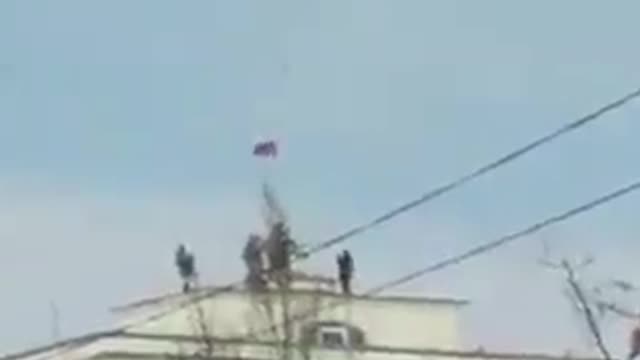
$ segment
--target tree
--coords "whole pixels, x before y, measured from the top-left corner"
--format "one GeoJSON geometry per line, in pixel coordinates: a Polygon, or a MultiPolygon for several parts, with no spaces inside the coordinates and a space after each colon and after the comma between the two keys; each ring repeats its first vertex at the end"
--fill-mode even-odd
{"type": "Polygon", "coordinates": [[[611,360],[612,358],[603,338],[601,330],[597,320],[594,314],[593,308],[578,279],[576,272],[577,268],[583,268],[593,263],[594,259],[590,257],[577,266],[571,264],[567,259],[563,259],[560,263],[557,264],[545,259],[541,261],[544,266],[564,272],[571,296],[575,301],[574,305],[582,314],[592,337],[597,347],[605,360],[611,360]]]}

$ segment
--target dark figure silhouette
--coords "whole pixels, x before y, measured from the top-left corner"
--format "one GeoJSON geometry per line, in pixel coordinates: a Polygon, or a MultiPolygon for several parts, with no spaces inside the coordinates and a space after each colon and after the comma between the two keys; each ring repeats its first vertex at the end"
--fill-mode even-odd
{"type": "Polygon", "coordinates": [[[247,267],[247,273],[246,282],[248,287],[253,290],[261,290],[267,287],[267,283],[264,277],[264,267],[262,259],[261,238],[257,235],[251,234],[243,252],[243,258],[247,267]]]}
{"type": "Polygon", "coordinates": [[[183,286],[182,290],[184,294],[191,290],[192,283],[196,275],[195,266],[195,259],[193,254],[189,253],[184,245],[180,244],[178,248],[175,255],[175,263],[179,270],[179,274],[183,280],[183,286]]]}
{"type": "Polygon", "coordinates": [[[287,283],[290,278],[290,271],[291,257],[296,253],[296,243],[290,237],[289,232],[284,223],[280,222],[272,226],[267,242],[267,252],[269,260],[269,276],[279,284],[287,283]]]}
{"type": "Polygon", "coordinates": [[[353,259],[349,251],[345,250],[341,254],[337,256],[338,273],[343,293],[347,295],[351,295],[351,282],[353,277],[354,269],[354,264],[353,259]]]}

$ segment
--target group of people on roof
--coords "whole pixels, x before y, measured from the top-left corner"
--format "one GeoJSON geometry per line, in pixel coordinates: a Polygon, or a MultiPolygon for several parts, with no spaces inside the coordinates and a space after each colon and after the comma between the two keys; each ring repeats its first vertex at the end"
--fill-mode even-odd
{"type": "MultiPolygon", "coordinates": [[[[303,258],[308,255],[301,251],[297,243],[290,236],[289,229],[281,222],[277,222],[271,229],[265,241],[258,234],[251,234],[243,252],[243,259],[247,267],[246,283],[251,290],[263,290],[268,286],[269,280],[281,286],[291,281],[291,261],[296,258],[303,258]],[[265,266],[263,253],[267,256],[268,266],[265,266]]],[[[337,257],[338,277],[344,294],[351,294],[351,281],[353,277],[354,269],[353,259],[350,253],[346,250],[337,257]]]]}
{"type": "MultiPolygon", "coordinates": [[[[263,239],[260,235],[250,234],[243,251],[242,256],[247,268],[247,273],[245,281],[250,290],[265,290],[270,282],[280,286],[288,285],[292,278],[291,263],[293,259],[306,257],[305,253],[301,251],[296,241],[291,238],[289,228],[282,222],[277,222],[270,229],[267,237],[263,239]]],[[[183,245],[179,245],[175,255],[175,262],[183,282],[182,290],[185,294],[195,287],[197,280],[197,275],[194,255],[183,245]]],[[[344,294],[351,294],[351,283],[354,271],[354,262],[350,252],[346,250],[337,256],[338,279],[344,294]]]]}

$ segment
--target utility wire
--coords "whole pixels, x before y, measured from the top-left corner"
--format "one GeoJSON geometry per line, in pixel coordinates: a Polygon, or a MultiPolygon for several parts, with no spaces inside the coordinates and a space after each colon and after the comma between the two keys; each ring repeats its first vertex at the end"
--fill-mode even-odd
{"type": "MultiPolygon", "coordinates": [[[[362,295],[365,296],[373,296],[395,287],[399,286],[431,273],[437,272],[453,266],[458,265],[470,259],[484,254],[538,232],[548,227],[568,220],[576,216],[594,209],[633,192],[640,189],[640,181],[636,181],[630,185],[623,187],[580,206],[533,224],[523,229],[470,249],[457,255],[445,259],[405,275],[373,288],[362,295]]],[[[311,312],[304,312],[291,318],[290,321],[301,321],[313,316],[317,315],[320,311],[332,309],[349,303],[349,297],[348,296],[343,299],[339,299],[311,312]]],[[[257,333],[271,332],[283,325],[278,324],[261,331],[257,333]]],[[[254,331],[247,336],[256,336],[254,331]]]]}
{"type": "Polygon", "coordinates": [[[420,197],[386,213],[365,224],[357,226],[335,237],[320,243],[312,247],[307,253],[311,254],[319,252],[367,231],[376,226],[386,222],[410,210],[439,197],[461,186],[522,156],[566,134],[576,130],[598,119],[603,115],[625,105],[629,102],[640,96],[640,88],[633,92],[606,105],[593,112],[565,125],[549,134],[542,137],[510,153],[467,174],[447,184],[436,188],[426,193],[420,197]]]}
{"type": "MultiPolygon", "coordinates": [[[[554,131],[478,169],[447,184],[434,189],[416,199],[378,217],[367,223],[353,228],[335,237],[331,238],[312,247],[306,252],[306,256],[294,259],[299,260],[305,259],[310,255],[317,253],[365,232],[427,202],[435,199],[463,185],[532,151],[537,148],[600,118],[607,113],[623,106],[640,96],[640,88],[606,105],[593,112],[573,121],[554,131]]],[[[209,290],[189,297],[187,301],[182,302],[175,307],[141,320],[140,323],[155,320],[162,317],[171,312],[207,298],[211,297],[242,284],[244,281],[237,281],[219,289],[209,290]]],[[[126,328],[136,325],[132,324],[126,328]]]]}
{"type": "Polygon", "coordinates": [[[403,284],[430,273],[438,271],[448,267],[456,265],[476,256],[480,255],[520,239],[538,232],[543,229],[548,227],[565,221],[571,218],[594,209],[609,202],[640,189],[640,180],[632,184],[600,197],[592,201],[580,206],[532,225],[522,230],[510,234],[493,241],[484,244],[471,249],[465,252],[409,274],[373,289],[367,294],[372,295],[380,293],[386,290],[403,284]]]}

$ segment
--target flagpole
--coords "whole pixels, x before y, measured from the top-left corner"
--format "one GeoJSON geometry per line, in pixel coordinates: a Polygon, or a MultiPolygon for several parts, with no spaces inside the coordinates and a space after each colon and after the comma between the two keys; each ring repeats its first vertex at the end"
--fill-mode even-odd
{"type": "Polygon", "coordinates": [[[262,181],[261,188],[261,194],[266,203],[263,216],[268,229],[273,225],[274,217],[279,215],[278,212],[271,208],[275,199],[273,180],[273,174],[275,166],[275,161],[278,154],[277,144],[275,140],[263,140],[257,142],[254,146],[253,155],[260,158],[259,170],[262,181]]]}

